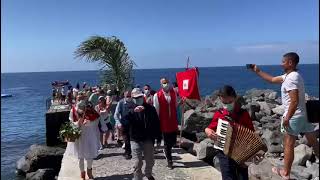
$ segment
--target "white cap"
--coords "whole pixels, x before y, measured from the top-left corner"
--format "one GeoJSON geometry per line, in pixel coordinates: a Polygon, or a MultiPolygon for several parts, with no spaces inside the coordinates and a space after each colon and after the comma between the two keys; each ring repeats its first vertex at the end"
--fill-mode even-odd
{"type": "Polygon", "coordinates": [[[131,97],[135,98],[138,97],[143,96],[142,90],[139,88],[134,88],[131,92],[131,97]]]}

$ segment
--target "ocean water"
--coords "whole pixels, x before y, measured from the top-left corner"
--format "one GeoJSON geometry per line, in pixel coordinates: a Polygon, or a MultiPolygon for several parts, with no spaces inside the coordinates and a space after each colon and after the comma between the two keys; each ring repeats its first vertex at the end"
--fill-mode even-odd
{"type": "MultiPolygon", "coordinates": [[[[51,82],[57,80],[69,80],[74,87],[78,81],[81,85],[84,81],[91,86],[98,84],[101,76],[98,71],[78,71],[76,72],[50,72],[28,73],[1,73],[1,93],[10,93],[14,97],[5,98],[1,98],[1,179],[11,180],[12,179],[20,179],[15,176],[15,165],[17,160],[24,155],[32,144],[45,144],[45,125],[46,99],[51,96],[51,82]]],[[[246,67],[210,67],[206,68],[199,68],[200,75],[199,82],[200,92],[202,96],[208,95],[226,83],[233,86],[239,94],[243,94],[247,90],[254,88],[263,89],[272,89],[280,93],[280,86],[270,84],[260,78],[250,71],[246,70],[246,67]]],[[[143,86],[145,84],[150,84],[153,89],[157,90],[159,87],[159,81],[160,77],[168,77],[172,83],[175,79],[176,72],[183,71],[183,69],[151,69],[147,70],[135,70],[134,75],[136,84],[143,86]]],[[[305,81],[306,93],[313,96],[319,97],[319,64],[312,64],[310,65],[299,65],[299,71],[302,75],[305,81]]],[[[280,66],[261,66],[261,69],[273,75],[279,75],[283,72],[280,66]]]]}

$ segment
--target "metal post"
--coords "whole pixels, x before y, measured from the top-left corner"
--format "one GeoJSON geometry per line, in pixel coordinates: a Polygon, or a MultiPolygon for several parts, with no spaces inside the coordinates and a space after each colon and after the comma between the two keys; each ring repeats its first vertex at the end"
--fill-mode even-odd
{"type": "Polygon", "coordinates": [[[185,101],[183,101],[183,104],[181,106],[181,114],[182,112],[181,117],[181,124],[180,128],[181,126],[180,130],[180,134],[179,147],[181,148],[182,133],[182,132],[184,125],[184,109],[185,101]]]}

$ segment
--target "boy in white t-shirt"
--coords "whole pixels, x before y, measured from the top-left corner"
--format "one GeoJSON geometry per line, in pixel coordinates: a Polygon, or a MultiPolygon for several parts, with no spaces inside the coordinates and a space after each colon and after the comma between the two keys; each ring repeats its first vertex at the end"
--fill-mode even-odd
{"type": "Polygon", "coordinates": [[[305,91],[304,82],[301,76],[297,71],[297,66],[299,62],[299,56],[294,52],[290,52],[283,55],[282,66],[285,72],[284,75],[274,77],[262,71],[255,65],[252,66],[252,70],[263,79],[271,83],[281,84],[281,90],[282,104],[284,105],[285,111],[282,117],[281,122],[281,130],[284,134],[284,168],[280,169],[275,167],[272,168],[272,171],[280,176],[284,179],[289,179],[292,163],[294,159],[294,150],[296,138],[300,133],[304,133],[308,141],[308,144],[312,146],[315,154],[319,159],[319,143],[314,133],[313,134],[314,129],[313,124],[309,123],[307,119],[306,111],[305,98],[305,91]]]}

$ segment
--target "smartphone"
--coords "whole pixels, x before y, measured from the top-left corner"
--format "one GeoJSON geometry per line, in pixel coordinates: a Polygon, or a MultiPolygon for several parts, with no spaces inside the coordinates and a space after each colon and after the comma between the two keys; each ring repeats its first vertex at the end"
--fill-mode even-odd
{"type": "Polygon", "coordinates": [[[252,64],[246,64],[246,68],[249,69],[253,69],[254,67],[254,65],[252,64]]]}

